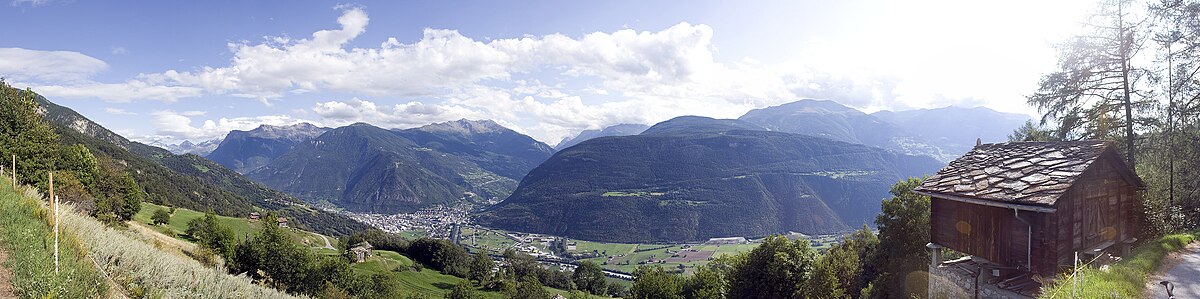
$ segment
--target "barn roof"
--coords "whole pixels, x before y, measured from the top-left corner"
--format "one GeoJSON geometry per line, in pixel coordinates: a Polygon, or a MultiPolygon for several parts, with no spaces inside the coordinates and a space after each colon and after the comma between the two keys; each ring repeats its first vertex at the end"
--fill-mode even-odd
{"type": "MultiPolygon", "coordinates": [[[[1105,153],[1116,155],[1112,142],[1102,141],[1068,141],[1064,142],[1017,142],[979,145],[926,180],[915,190],[920,193],[947,195],[1001,203],[1052,206],[1091,165],[1105,153]]],[[[1120,175],[1139,188],[1144,185],[1118,156],[1120,175]]]]}

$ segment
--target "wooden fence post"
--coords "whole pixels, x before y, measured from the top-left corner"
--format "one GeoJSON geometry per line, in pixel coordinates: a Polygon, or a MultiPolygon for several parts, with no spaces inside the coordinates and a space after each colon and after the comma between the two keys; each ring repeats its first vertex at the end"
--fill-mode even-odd
{"type": "Polygon", "coordinates": [[[54,258],[55,274],[58,275],[59,271],[59,202],[58,197],[54,195],[53,178],[53,173],[52,170],[49,174],[49,192],[50,198],[53,202],[54,235],[55,239],[54,248],[54,258]]]}

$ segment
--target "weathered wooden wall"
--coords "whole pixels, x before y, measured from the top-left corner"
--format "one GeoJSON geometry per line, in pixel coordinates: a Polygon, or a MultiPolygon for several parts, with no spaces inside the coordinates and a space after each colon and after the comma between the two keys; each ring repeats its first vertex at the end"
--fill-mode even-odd
{"type": "Polygon", "coordinates": [[[1136,213],[1140,200],[1135,188],[1123,179],[1114,168],[1119,164],[1111,160],[1117,157],[1106,155],[1095,162],[1056,203],[1057,210],[1051,222],[1056,234],[1054,241],[1055,260],[1061,266],[1071,266],[1075,252],[1087,250],[1099,244],[1109,241],[1118,242],[1135,236],[1138,229],[1136,213]]]}
{"type": "MultiPolygon", "coordinates": [[[[931,224],[932,228],[931,237],[934,242],[955,250],[977,256],[996,263],[1004,264],[1011,259],[1012,225],[1011,210],[988,206],[984,206],[965,203],[939,198],[931,198],[931,224]]],[[[1020,259],[1024,259],[1024,246],[1022,242],[1020,259]]],[[[1024,243],[1024,232],[1022,227],[1020,238],[1024,243]]]]}

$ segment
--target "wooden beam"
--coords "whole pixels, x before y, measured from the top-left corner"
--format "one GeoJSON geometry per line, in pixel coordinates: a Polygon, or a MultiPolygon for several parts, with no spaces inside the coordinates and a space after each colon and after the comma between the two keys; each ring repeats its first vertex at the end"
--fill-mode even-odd
{"type": "Polygon", "coordinates": [[[950,200],[966,203],[989,206],[1011,209],[1015,209],[1035,212],[1048,213],[1053,213],[1057,210],[1053,208],[1025,205],[1006,203],[992,201],[966,197],[952,195],[919,191],[913,191],[918,194],[950,200]]]}

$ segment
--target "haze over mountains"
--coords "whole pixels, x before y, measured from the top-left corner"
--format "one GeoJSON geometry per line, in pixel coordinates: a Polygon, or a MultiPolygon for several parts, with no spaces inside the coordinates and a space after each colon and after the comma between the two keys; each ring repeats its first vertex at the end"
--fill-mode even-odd
{"type": "Polygon", "coordinates": [[[611,136],[622,136],[639,134],[650,127],[643,124],[619,124],[606,127],[599,130],[585,130],[573,137],[565,138],[553,147],[555,151],[559,151],[587,140],[600,137],[611,136]]]}
{"type": "Polygon", "coordinates": [[[208,140],[197,143],[192,143],[191,141],[187,140],[177,144],[171,144],[159,142],[150,142],[148,145],[159,147],[167,150],[175,154],[193,154],[201,156],[207,156],[219,146],[223,139],[211,139],[213,140],[208,140]]]}

